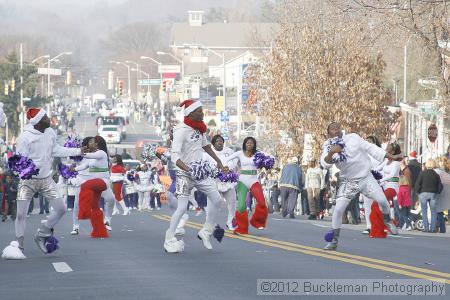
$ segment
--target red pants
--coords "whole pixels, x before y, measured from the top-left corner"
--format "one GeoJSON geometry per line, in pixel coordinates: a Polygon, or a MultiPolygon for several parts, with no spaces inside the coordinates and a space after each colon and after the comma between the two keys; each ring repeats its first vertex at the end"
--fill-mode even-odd
{"type": "Polygon", "coordinates": [[[89,180],[82,184],[80,189],[79,204],[79,210],[78,219],[86,219],[90,218],[93,229],[91,233],[91,237],[96,238],[101,238],[108,237],[107,231],[103,221],[103,213],[100,209],[99,205],[102,192],[107,189],[106,183],[101,179],[96,178],[89,180]]]}
{"type": "Polygon", "coordinates": [[[114,182],[113,185],[113,190],[116,201],[122,201],[123,199],[122,191],[123,181],[118,181],[120,182],[114,182]]]}
{"type": "MultiPolygon", "coordinates": [[[[262,188],[258,181],[251,186],[250,191],[253,196],[256,200],[256,205],[250,223],[253,227],[258,228],[265,228],[267,220],[268,214],[268,209],[265,200],[262,188]]],[[[236,233],[244,234],[248,234],[248,214],[247,210],[240,212],[236,209],[236,219],[237,227],[235,230],[236,233]]],[[[241,199],[238,201],[246,201],[241,199]]]]}

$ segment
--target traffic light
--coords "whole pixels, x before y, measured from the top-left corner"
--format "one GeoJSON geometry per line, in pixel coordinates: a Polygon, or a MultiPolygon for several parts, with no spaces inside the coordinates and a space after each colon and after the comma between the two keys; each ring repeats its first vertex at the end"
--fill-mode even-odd
{"type": "Polygon", "coordinates": [[[11,91],[14,92],[15,90],[15,81],[13,78],[11,81],[11,91]]]}
{"type": "Polygon", "coordinates": [[[7,83],[5,83],[4,90],[5,97],[6,96],[10,95],[9,94],[9,87],[7,83]]]}
{"type": "Polygon", "coordinates": [[[163,91],[166,91],[167,82],[165,81],[162,82],[162,87],[163,91]]]}
{"type": "Polygon", "coordinates": [[[122,96],[123,94],[123,81],[121,80],[118,82],[119,86],[119,96],[122,96]]]}

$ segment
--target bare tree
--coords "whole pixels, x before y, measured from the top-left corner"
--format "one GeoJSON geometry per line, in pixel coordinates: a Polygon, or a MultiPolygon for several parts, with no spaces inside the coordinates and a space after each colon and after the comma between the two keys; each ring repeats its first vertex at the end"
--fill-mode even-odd
{"type": "Polygon", "coordinates": [[[392,99],[391,93],[383,85],[385,64],[380,54],[373,55],[366,48],[367,38],[357,25],[337,26],[342,20],[338,19],[328,22],[325,14],[304,22],[299,16],[304,12],[297,1],[286,0],[284,4],[280,20],[280,29],[275,41],[272,52],[266,59],[259,70],[259,82],[258,93],[263,101],[263,107],[272,124],[273,137],[278,137],[281,156],[302,153],[304,134],[311,134],[314,140],[313,149],[316,156],[326,136],[326,126],[333,121],[341,122],[347,132],[355,132],[363,135],[374,134],[384,137],[388,135],[389,127],[395,120],[395,116],[389,113],[386,106],[390,104],[392,99]],[[289,136],[292,140],[292,144],[287,144],[286,139],[282,136],[289,136]],[[291,20],[301,20],[296,23],[291,20]]]}

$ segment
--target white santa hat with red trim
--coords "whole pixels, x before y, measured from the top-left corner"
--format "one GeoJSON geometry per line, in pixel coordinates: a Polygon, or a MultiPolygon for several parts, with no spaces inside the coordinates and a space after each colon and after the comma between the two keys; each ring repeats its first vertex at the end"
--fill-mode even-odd
{"type": "Polygon", "coordinates": [[[28,108],[27,115],[28,123],[34,126],[34,125],[38,124],[41,120],[46,114],[46,111],[40,108],[30,108],[29,110],[28,108]]]}
{"type": "Polygon", "coordinates": [[[184,116],[187,116],[194,111],[200,107],[202,107],[202,105],[201,101],[195,101],[191,99],[189,99],[184,101],[178,106],[183,107],[184,105],[184,116]]]}

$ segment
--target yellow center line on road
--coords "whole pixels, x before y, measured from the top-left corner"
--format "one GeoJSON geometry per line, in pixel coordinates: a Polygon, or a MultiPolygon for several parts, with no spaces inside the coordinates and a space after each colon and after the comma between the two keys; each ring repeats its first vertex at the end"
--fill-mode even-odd
{"type": "MultiPolygon", "coordinates": [[[[445,278],[450,278],[450,274],[422,268],[401,264],[355,255],[334,251],[332,252],[317,248],[266,238],[248,235],[237,235],[227,230],[225,236],[232,238],[263,245],[295,252],[297,252],[352,264],[403,275],[411,277],[424,279],[441,283],[450,284],[450,280],[445,278]],[[432,274],[440,277],[430,276],[424,274],[432,274]]],[[[191,228],[201,229],[202,225],[198,223],[190,222],[185,225],[191,228]]],[[[170,216],[166,215],[152,215],[156,218],[166,221],[170,221],[170,216]]]]}

